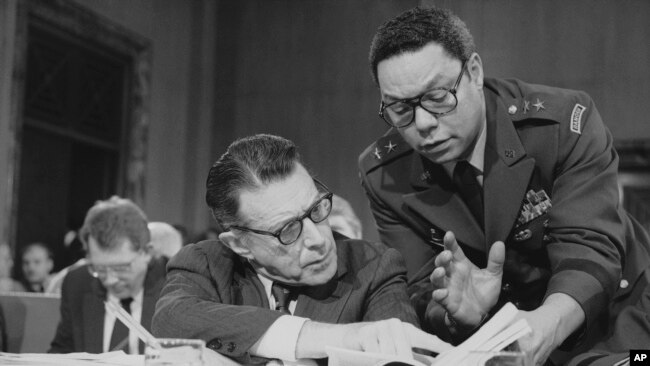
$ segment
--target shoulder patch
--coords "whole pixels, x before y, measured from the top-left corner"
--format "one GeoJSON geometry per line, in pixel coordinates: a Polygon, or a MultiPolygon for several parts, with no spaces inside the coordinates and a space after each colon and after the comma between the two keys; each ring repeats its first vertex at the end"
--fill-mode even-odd
{"type": "Polygon", "coordinates": [[[586,107],[578,103],[576,103],[571,114],[570,123],[570,130],[575,133],[580,134],[581,134],[581,122],[582,116],[584,112],[586,109],[586,107]]]}

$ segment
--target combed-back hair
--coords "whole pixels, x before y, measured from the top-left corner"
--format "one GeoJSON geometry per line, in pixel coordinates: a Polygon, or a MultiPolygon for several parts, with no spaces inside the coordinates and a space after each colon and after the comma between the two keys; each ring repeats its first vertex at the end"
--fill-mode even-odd
{"type": "Polygon", "coordinates": [[[403,13],[381,25],[372,40],[369,55],[369,62],[374,81],[378,84],[377,71],[377,66],[381,61],[406,52],[416,52],[428,44],[434,42],[442,46],[449,55],[463,62],[467,60],[476,50],[473,38],[464,22],[449,10],[432,7],[416,7],[403,13]]]}
{"type": "Polygon", "coordinates": [[[129,239],[134,250],[146,250],[146,247],[150,240],[150,234],[147,224],[147,218],[143,211],[134,203],[128,199],[121,198],[117,196],[113,196],[107,200],[98,201],[90,208],[87,214],[83,225],[80,231],[80,238],[86,248],[88,248],[88,242],[90,235],[94,238],[102,250],[111,250],[119,246],[124,239],[129,239]]]}
{"type": "Polygon", "coordinates": [[[239,195],[242,190],[254,191],[270,183],[281,180],[289,176],[301,162],[299,154],[294,143],[282,137],[266,134],[258,134],[234,141],[223,155],[214,163],[209,172],[206,184],[206,201],[217,223],[226,230],[229,226],[238,222],[239,195]]]}

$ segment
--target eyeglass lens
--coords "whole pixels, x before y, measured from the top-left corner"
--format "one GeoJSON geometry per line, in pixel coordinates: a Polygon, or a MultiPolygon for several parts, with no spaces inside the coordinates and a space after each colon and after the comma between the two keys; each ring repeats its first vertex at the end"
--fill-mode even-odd
{"type": "MultiPolygon", "coordinates": [[[[280,241],[285,244],[289,244],[295,241],[301,234],[303,227],[303,221],[305,217],[303,217],[290,222],[284,226],[280,233],[280,241]]],[[[314,223],[318,223],[327,218],[331,210],[331,200],[329,195],[324,197],[310,210],[306,216],[310,218],[314,223]]]]}
{"type": "Polygon", "coordinates": [[[434,89],[427,92],[415,99],[407,101],[399,101],[385,106],[383,114],[385,119],[390,123],[397,126],[403,126],[411,123],[414,117],[415,109],[418,105],[433,114],[444,114],[450,112],[456,107],[457,101],[456,96],[451,91],[444,89],[434,89]]]}

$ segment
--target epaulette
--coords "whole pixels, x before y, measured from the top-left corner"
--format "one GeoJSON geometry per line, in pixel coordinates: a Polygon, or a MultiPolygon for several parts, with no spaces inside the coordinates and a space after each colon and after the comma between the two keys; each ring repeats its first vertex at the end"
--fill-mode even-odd
{"type": "Polygon", "coordinates": [[[486,85],[495,89],[501,98],[513,122],[518,122],[533,119],[554,121],[560,123],[568,123],[573,132],[580,133],[583,114],[591,104],[590,97],[585,93],[580,91],[527,83],[514,79],[501,80],[497,79],[486,79],[486,85]]]}
{"type": "Polygon", "coordinates": [[[384,135],[366,148],[359,158],[359,165],[362,172],[366,173],[373,169],[389,162],[412,151],[410,146],[394,128],[392,128],[384,135]]]}

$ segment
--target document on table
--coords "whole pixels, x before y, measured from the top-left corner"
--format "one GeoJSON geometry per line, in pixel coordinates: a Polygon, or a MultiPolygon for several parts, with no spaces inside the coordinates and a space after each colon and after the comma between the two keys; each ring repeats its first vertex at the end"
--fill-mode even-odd
{"type": "Polygon", "coordinates": [[[84,353],[53,354],[41,353],[26,353],[20,354],[0,352],[0,364],[11,366],[33,365],[56,366],[63,365],[78,366],[101,365],[136,366],[142,366],[144,363],[144,355],[130,355],[126,354],[122,351],[116,351],[98,354],[84,353]]]}

